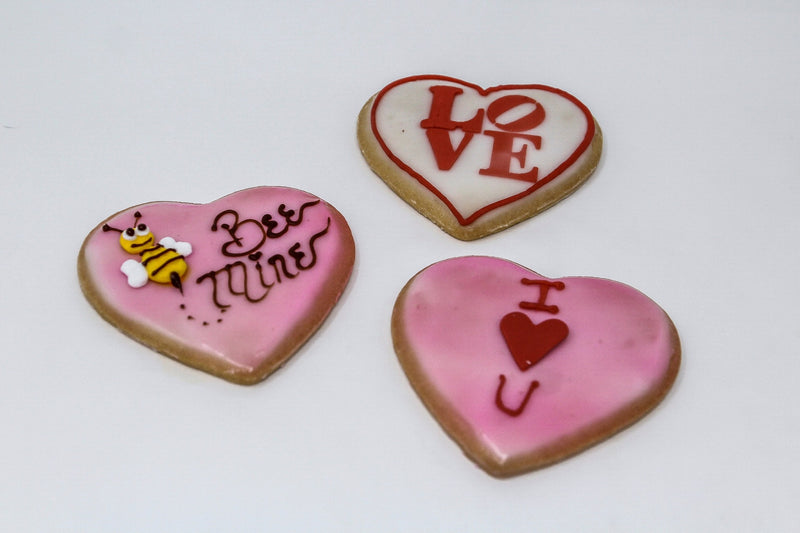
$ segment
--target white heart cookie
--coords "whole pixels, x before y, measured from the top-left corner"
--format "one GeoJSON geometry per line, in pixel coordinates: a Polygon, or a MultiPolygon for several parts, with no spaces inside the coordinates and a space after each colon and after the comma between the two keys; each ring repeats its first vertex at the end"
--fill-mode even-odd
{"type": "Polygon", "coordinates": [[[588,178],[597,166],[602,148],[602,133],[587,107],[573,96],[561,90],[541,85],[509,85],[485,89],[457,79],[429,75],[410,77],[393,82],[368,101],[359,115],[358,136],[362,152],[369,165],[398,195],[454,237],[465,240],[473,240],[506,228],[538,213],[570,194],[588,178]]]}

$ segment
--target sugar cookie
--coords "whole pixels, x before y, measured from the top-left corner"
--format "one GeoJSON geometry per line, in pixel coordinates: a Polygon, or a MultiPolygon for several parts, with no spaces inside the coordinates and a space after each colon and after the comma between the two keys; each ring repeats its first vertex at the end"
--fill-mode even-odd
{"type": "Polygon", "coordinates": [[[85,296],[103,318],[134,339],[178,361],[235,383],[251,384],[262,380],[279,367],[314,333],[328,315],[346,286],[354,263],[355,243],[346,221],[335,208],[315,196],[299,190],[281,187],[259,187],[240,191],[204,205],[167,202],[148,203],[120,211],[97,226],[84,240],[78,259],[79,280],[85,296]]]}
{"type": "Polygon", "coordinates": [[[414,389],[444,430],[459,444],[467,456],[492,475],[500,477],[516,475],[560,461],[616,433],[644,416],[662,400],[675,380],[680,364],[680,344],[673,322],[659,306],[637,290],[615,281],[587,277],[545,278],[517,264],[496,257],[459,257],[433,264],[413,277],[400,293],[393,311],[392,332],[396,353],[414,389]]]}
{"type": "Polygon", "coordinates": [[[369,166],[404,200],[451,235],[461,240],[474,240],[501,230],[533,216],[564,198],[586,181],[598,164],[602,148],[602,133],[587,107],[573,96],[561,90],[542,85],[506,85],[485,89],[467,82],[443,76],[425,75],[401,79],[388,85],[368,101],[359,115],[357,132],[361,150],[369,166]]]}

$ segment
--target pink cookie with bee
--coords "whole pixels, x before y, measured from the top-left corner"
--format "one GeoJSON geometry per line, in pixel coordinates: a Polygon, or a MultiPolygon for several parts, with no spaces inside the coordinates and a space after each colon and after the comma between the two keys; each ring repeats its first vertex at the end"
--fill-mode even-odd
{"type": "Polygon", "coordinates": [[[435,263],[415,275],[402,290],[393,309],[392,332],[396,353],[414,389],[437,421],[473,461],[493,476],[504,477],[526,472],[563,460],[614,434],[646,415],[665,397],[676,377],[680,364],[680,341],[671,319],[655,302],[634,288],[612,280],[587,277],[546,278],[518,264],[496,257],[459,257],[435,263]]]}
{"type": "Polygon", "coordinates": [[[234,383],[252,384],[262,380],[288,360],[325,320],[347,285],[355,259],[354,241],[346,220],[335,208],[318,197],[296,189],[281,187],[259,187],[240,191],[204,205],[172,202],[154,202],[128,208],[109,217],[87,235],[78,258],[78,276],[85,296],[103,318],[134,339],[174,359],[234,383]]]}
{"type": "Polygon", "coordinates": [[[440,75],[422,75],[400,79],[383,88],[366,103],[359,116],[357,133],[362,154],[371,168],[400,197],[452,236],[464,240],[473,240],[500,231],[535,215],[571,194],[588,179],[598,165],[602,149],[601,129],[587,106],[566,91],[545,85],[501,85],[485,89],[472,83],[440,75]]]}

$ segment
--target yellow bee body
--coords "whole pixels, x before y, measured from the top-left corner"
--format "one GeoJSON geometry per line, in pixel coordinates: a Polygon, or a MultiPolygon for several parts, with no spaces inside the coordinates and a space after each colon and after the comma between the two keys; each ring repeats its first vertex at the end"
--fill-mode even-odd
{"type": "Polygon", "coordinates": [[[134,226],[123,231],[112,227],[107,224],[103,226],[103,231],[116,231],[120,233],[119,244],[126,252],[141,256],[141,261],[132,259],[125,261],[121,267],[121,271],[127,276],[129,286],[137,288],[146,285],[149,280],[159,283],[172,285],[182,291],[181,280],[189,269],[185,257],[191,254],[191,244],[184,242],[178,242],[169,236],[156,243],[154,235],[146,225],[138,222],[141,215],[137,210],[135,214],[135,222],[134,226]]]}
{"type": "Polygon", "coordinates": [[[170,283],[173,276],[177,274],[181,279],[189,268],[183,256],[174,249],[165,247],[161,244],[157,244],[142,251],[138,254],[142,257],[141,265],[145,267],[149,279],[158,283],[170,283]]]}

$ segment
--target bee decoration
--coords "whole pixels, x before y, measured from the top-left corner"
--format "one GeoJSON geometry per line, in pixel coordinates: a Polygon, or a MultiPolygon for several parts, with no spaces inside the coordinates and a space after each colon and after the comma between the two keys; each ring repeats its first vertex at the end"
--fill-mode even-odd
{"type": "Polygon", "coordinates": [[[142,260],[128,259],[121,265],[120,270],[126,275],[129,286],[136,288],[146,285],[149,280],[159,283],[172,285],[182,293],[182,280],[188,269],[188,264],[184,258],[192,253],[191,243],[185,242],[177,242],[173,237],[164,237],[156,244],[154,235],[147,225],[138,221],[143,216],[137,210],[134,214],[135,219],[133,226],[123,230],[104,224],[102,228],[104,232],[115,231],[120,233],[119,245],[128,253],[139,255],[142,260]]]}

